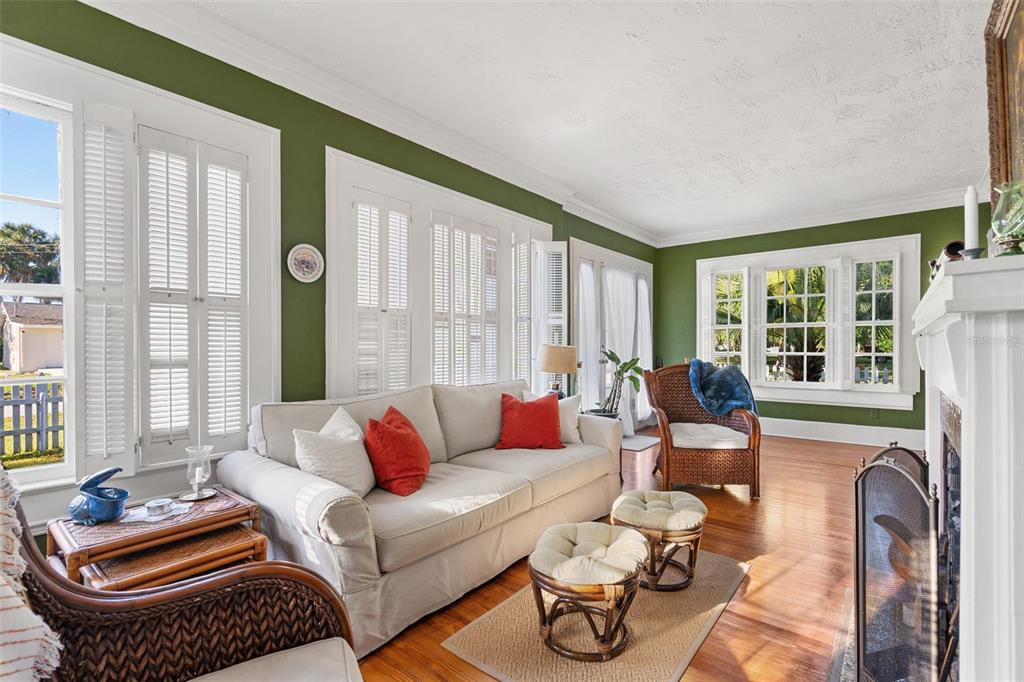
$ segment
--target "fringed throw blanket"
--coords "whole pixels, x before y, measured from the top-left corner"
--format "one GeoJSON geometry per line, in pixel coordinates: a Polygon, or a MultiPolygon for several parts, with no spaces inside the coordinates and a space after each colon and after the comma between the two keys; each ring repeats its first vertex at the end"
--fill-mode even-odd
{"type": "Polygon", "coordinates": [[[689,375],[692,390],[699,403],[707,410],[717,416],[724,416],[734,409],[747,409],[757,414],[757,408],[749,382],[738,366],[732,365],[721,367],[695,358],[690,364],[689,375]]]}
{"type": "Polygon", "coordinates": [[[56,635],[40,617],[32,612],[28,604],[21,578],[25,570],[25,563],[19,551],[21,527],[16,511],[19,492],[5,469],[0,465],[0,680],[34,680],[50,678],[59,664],[60,643],[56,635]]]}

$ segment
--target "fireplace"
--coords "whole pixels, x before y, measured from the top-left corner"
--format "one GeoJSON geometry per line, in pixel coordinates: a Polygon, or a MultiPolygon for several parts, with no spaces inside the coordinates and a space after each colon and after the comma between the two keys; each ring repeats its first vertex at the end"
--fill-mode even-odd
{"type": "Polygon", "coordinates": [[[856,498],[856,614],[858,679],[885,682],[903,680],[939,680],[947,642],[944,585],[940,586],[940,549],[937,496],[927,488],[928,464],[916,452],[893,445],[879,452],[859,469],[855,480],[856,498]]]}

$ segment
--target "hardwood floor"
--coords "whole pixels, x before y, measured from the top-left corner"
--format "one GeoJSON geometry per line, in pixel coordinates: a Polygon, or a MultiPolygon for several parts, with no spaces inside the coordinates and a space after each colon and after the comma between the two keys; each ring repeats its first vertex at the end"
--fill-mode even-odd
{"type": "MultiPolygon", "coordinates": [[[[749,574],[687,670],[683,680],[822,680],[829,670],[843,604],[853,586],[853,470],[861,458],[871,455],[877,448],[766,436],[762,444],[762,499],[750,502],[745,487],[695,487],[686,489],[700,497],[710,509],[701,548],[750,563],[749,574]]],[[[491,678],[441,647],[442,641],[529,583],[525,559],[455,603],[421,620],[360,663],[366,680],[487,680],[491,678]]],[[[640,453],[623,453],[625,489],[661,488],[650,474],[657,448],[640,453]]]]}

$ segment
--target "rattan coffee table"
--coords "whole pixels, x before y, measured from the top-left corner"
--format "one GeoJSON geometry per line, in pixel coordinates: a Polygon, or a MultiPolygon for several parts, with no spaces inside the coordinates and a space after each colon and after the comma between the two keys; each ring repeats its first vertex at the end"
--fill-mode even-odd
{"type": "Polygon", "coordinates": [[[78,525],[66,518],[49,521],[47,532],[47,554],[51,564],[62,569],[71,580],[97,588],[110,590],[135,589],[165,584],[232,563],[248,560],[264,560],[266,556],[266,538],[260,532],[260,510],[257,504],[222,486],[216,486],[216,496],[194,503],[187,512],[158,521],[115,521],[89,526],[78,525]]]}

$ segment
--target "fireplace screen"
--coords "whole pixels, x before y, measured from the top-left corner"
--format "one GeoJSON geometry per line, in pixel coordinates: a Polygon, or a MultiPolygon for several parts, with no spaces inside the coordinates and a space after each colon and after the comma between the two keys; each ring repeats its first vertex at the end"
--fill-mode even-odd
{"type": "Polygon", "coordinates": [[[937,679],[939,649],[937,578],[937,502],[922,484],[921,472],[906,468],[913,462],[887,457],[883,454],[859,471],[856,482],[857,514],[857,641],[859,679],[884,681],[937,679]]]}

